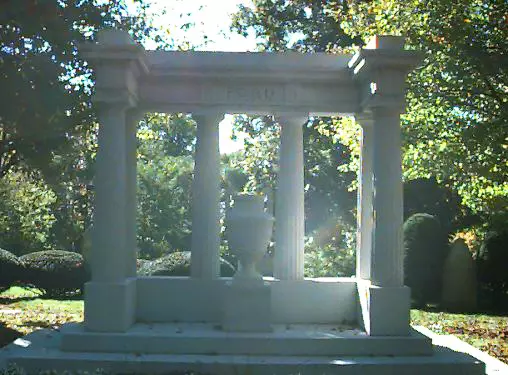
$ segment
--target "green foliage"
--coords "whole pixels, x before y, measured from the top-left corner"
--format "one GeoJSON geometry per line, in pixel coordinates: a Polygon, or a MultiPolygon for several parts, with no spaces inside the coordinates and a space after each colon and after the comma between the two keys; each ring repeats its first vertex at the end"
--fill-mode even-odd
{"type": "Polygon", "coordinates": [[[472,224],[479,219],[473,217],[468,209],[462,205],[460,196],[447,185],[438,183],[435,178],[418,178],[418,179],[406,181],[403,186],[404,196],[404,219],[408,218],[414,214],[424,212],[436,217],[442,225],[444,230],[448,235],[472,224]]]}
{"type": "MultiPolygon", "coordinates": [[[[355,194],[348,190],[354,176],[351,172],[339,174],[338,169],[350,159],[346,148],[338,139],[330,119],[311,118],[308,124],[304,126],[304,162],[306,167],[304,172],[305,188],[306,234],[310,233],[328,221],[338,218],[351,224],[355,222],[353,212],[356,202],[355,194]]],[[[243,190],[249,192],[275,192],[278,165],[279,127],[270,117],[256,118],[240,116],[236,118],[234,131],[241,131],[249,135],[245,140],[245,151],[231,160],[231,167],[239,170],[248,177],[248,181],[245,185],[243,190]]]]}
{"type": "Polygon", "coordinates": [[[388,0],[378,0],[369,2],[356,2],[344,16],[342,26],[352,35],[360,36],[365,40],[375,34],[401,34],[407,36],[408,47],[424,51],[425,57],[422,67],[411,74],[408,83],[408,113],[403,117],[404,141],[404,168],[406,178],[435,176],[438,181],[445,181],[462,197],[463,203],[476,212],[482,212],[486,220],[491,221],[490,214],[508,206],[508,150],[506,143],[508,136],[508,97],[506,93],[508,74],[505,63],[508,46],[508,30],[505,26],[506,2],[502,0],[479,1],[475,0],[414,0],[410,1],[388,0]]]}
{"type": "Polygon", "coordinates": [[[24,273],[24,267],[22,262],[18,258],[18,257],[6,250],[0,248],[0,292],[7,289],[22,278],[24,273]]]}
{"type": "Polygon", "coordinates": [[[350,248],[338,249],[331,244],[327,244],[322,247],[316,247],[311,244],[307,244],[305,248],[305,277],[344,277],[353,276],[355,273],[355,263],[356,259],[355,254],[355,248],[350,248]]]}
{"type": "Polygon", "coordinates": [[[305,246],[305,277],[346,277],[355,275],[356,258],[355,232],[353,227],[344,222],[334,220],[330,220],[322,225],[309,236],[305,246]]]}
{"type": "MultiPolygon", "coordinates": [[[[305,51],[344,52],[363,45],[371,36],[391,34],[407,36],[408,48],[422,50],[425,57],[421,67],[409,76],[407,97],[408,109],[402,119],[404,142],[403,158],[404,176],[407,180],[435,177],[440,185],[448,186],[461,197],[462,203],[489,223],[496,220],[508,206],[508,126],[508,109],[506,55],[508,48],[508,30],[505,26],[506,4],[505,0],[443,0],[416,0],[334,1],[318,2],[302,1],[279,2],[268,0],[256,0],[252,7],[242,6],[234,16],[232,29],[244,34],[252,30],[260,40],[260,49],[273,50],[295,49],[305,51]]],[[[347,148],[351,158],[344,160],[339,170],[356,172],[358,168],[358,127],[349,121],[323,120],[331,125],[330,137],[335,137],[347,148]]],[[[353,179],[350,188],[356,187],[353,179]]]]}
{"type": "Polygon", "coordinates": [[[89,276],[86,271],[83,258],[80,254],[72,252],[53,250],[25,254],[20,259],[24,264],[26,270],[25,277],[25,281],[37,288],[43,290],[47,296],[54,297],[61,297],[66,295],[75,293],[78,289],[82,289],[89,276]]]}
{"type": "Polygon", "coordinates": [[[253,0],[253,6],[240,5],[237,13],[233,16],[231,29],[246,36],[252,29],[260,42],[261,49],[276,51],[283,50],[288,48],[295,49],[305,52],[321,52],[339,47],[349,46],[356,41],[345,33],[342,28],[339,19],[335,17],[335,13],[347,11],[350,2],[340,1],[322,1],[322,2],[307,0],[279,1],[267,0],[253,0]]]}
{"type": "Polygon", "coordinates": [[[48,249],[51,232],[56,220],[54,213],[54,206],[56,199],[55,194],[36,176],[25,173],[12,171],[0,179],[0,246],[9,249],[14,253],[19,255],[42,249],[48,249]]]}
{"type": "Polygon", "coordinates": [[[40,206],[43,211],[47,206],[40,202],[31,206],[24,202],[25,197],[15,196],[16,203],[9,199],[6,204],[0,198],[0,221],[9,221],[0,224],[0,246],[5,246],[17,253],[53,248],[78,250],[82,233],[90,224],[92,212],[92,182],[97,128],[95,114],[90,101],[94,79],[93,71],[81,57],[77,48],[79,43],[94,41],[98,29],[114,26],[128,30],[136,41],[152,40],[161,47],[166,45],[159,32],[152,27],[152,16],[148,2],[141,0],[130,2],[122,0],[104,1],[84,0],[79,2],[66,0],[50,0],[46,1],[3,1],[0,17],[0,86],[10,88],[0,92],[0,180],[12,180],[12,174],[25,172],[30,180],[44,179],[45,184],[37,180],[38,197],[34,201],[49,197],[53,200],[49,214],[53,223],[49,224],[45,213],[39,212],[33,207],[40,206]],[[10,214],[22,206],[28,226],[10,214]]]}
{"type": "Polygon", "coordinates": [[[434,216],[423,213],[417,213],[408,218],[404,224],[403,228],[404,238],[404,263],[405,285],[410,286],[413,301],[418,305],[425,305],[426,303],[439,301],[441,294],[443,265],[447,255],[448,249],[448,242],[447,235],[440,223],[434,216]]]}
{"type": "Polygon", "coordinates": [[[508,229],[503,231],[497,232],[489,232],[486,236],[481,246],[477,259],[479,281],[485,285],[489,289],[498,297],[505,297],[493,302],[500,303],[506,302],[508,289],[508,274],[506,271],[506,266],[508,263],[508,229]]]}
{"type": "MultiPolygon", "coordinates": [[[[143,261],[138,264],[138,276],[190,276],[191,256],[190,252],[186,251],[184,252],[174,252],[154,260],[148,261],[143,261]]],[[[220,268],[221,276],[225,277],[229,277],[233,275],[235,271],[233,266],[228,262],[221,258],[220,261],[220,268]]]]}
{"type": "Polygon", "coordinates": [[[0,179],[12,168],[21,165],[45,169],[52,161],[55,155],[65,154],[72,149],[71,142],[94,123],[90,103],[92,71],[77,52],[77,44],[94,40],[97,30],[114,25],[129,30],[137,40],[151,38],[161,44],[162,40],[152,27],[147,4],[142,1],[133,2],[138,17],[129,17],[124,0],[101,2],[90,0],[78,1],[31,1],[33,2],[11,1],[2,3],[0,38],[2,45],[0,51],[0,68],[1,86],[11,88],[0,93],[0,179]]]}
{"type": "Polygon", "coordinates": [[[192,186],[194,164],[192,156],[194,146],[196,125],[189,116],[180,114],[168,115],[152,114],[145,117],[138,132],[138,187],[137,191],[138,209],[138,247],[141,258],[156,258],[173,251],[190,251],[192,186]]]}

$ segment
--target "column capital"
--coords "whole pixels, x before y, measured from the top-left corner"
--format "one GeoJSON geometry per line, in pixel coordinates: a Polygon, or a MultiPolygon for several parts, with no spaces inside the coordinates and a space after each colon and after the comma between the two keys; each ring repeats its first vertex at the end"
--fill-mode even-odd
{"type": "Polygon", "coordinates": [[[362,129],[367,127],[369,128],[373,126],[374,122],[374,118],[372,112],[362,112],[360,113],[355,113],[354,117],[356,122],[361,125],[362,129]]]}
{"type": "Polygon", "coordinates": [[[308,113],[285,113],[283,114],[277,114],[274,116],[275,120],[279,125],[284,126],[286,125],[291,126],[302,126],[308,122],[309,118],[309,117],[308,113]]]}
{"type": "Polygon", "coordinates": [[[145,49],[133,40],[127,32],[113,29],[100,30],[97,36],[98,41],[94,43],[89,42],[80,44],[78,47],[80,53],[90,64],[94,69],[96,77],[95,93],[93,97],[93,102],[99,104],[104,103],[108,104],[117,102],[124,103],[128,106],[135,106],[138,101],[138,89],[140,77],[145,76],[149,71],[145,49]]]}
{"type": "Polygon", "coordinates": [[[219,124],[224,118],[224,113],[213,111],[202,111],[195,113],[191,114],[194,121],[195,121],[198,126],[207,125],[215,126],[219,124]]]}
{"type": "Polygon", "coordinates": [[[354,80],[358,83],[361,95],[360,108],[366,109],[382,108],[394,113],[403,113],[405,108],[405,92],[406,80],[408,72],[418,65],[422,59],[422,53],[404,49],[404,38],[393,36],[376,36],[367,46],[359,51],[350,61],[348,65],[354,80]]]}
{"type": "Polygon", "coordinates": [[[110,101],[97,101],[93,97],[92,101],[96,110],[100,113],[104,113],[119,112],[127,114],[136,109],[135,103],[127,98],[118,97],[114,100],[110,101]]]}

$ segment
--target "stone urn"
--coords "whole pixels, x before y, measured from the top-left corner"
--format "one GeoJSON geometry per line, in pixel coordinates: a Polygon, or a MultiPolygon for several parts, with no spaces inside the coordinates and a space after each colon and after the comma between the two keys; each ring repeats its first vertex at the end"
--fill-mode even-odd
{"type": "Polygon", "coordinates": [[[234,197],[234,205],[226,217],[226,234],[231,251],[239,259],[240,265],[234,277],[234,281],[263,281],[263,277],[256,269],[257,262],[263,257],[266,252],[272,233],[274,218],[264,210],[264,203],[263,196],[251,194],[239,194],[234,197]]]}

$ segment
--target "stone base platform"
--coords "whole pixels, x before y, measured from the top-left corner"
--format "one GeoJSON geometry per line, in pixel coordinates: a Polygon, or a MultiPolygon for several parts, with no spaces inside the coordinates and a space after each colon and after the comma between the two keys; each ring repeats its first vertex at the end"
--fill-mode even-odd
{"type": "Polygon", "coordinates": [[[273,325],[273,332],[233,332],[223,331],[220,325],[192,323],[172,323],[170,324],[136,324],[125,333],[99,333],[86,331],[81,324],[67,324],[61,331],[61,350],[69,352],[99,352],[157,354],[235,355],[316,356],[429,356],[433,353],[430,339],[416,331],[412,331],[410,337],[384,336],[370,337],[362,330],[351,327],[327,324],[303,325],[296,324],[286,325],[273,325]]]}
{"type": "MultiPolygon", "coordinates": [[[[274,330],[275,344],[261,334],[259,340],[248,343],[244,334],[234,334],[233,340],[238,346],[243,341],[245,350],[255,350],[259,355],[217,354],[217,349],[238,353],[242,351],[226,344],[226,333],[208,331],[208,336],[223,342],[212,351],[201,354],[182,353],[185,348],[177,349],[177,342],[194,352],[210,349],[210,343],[205,340],[200,342],[195,338],[207,336],[197,330],[181,327],[182,332],[174,331],[173,336],[181,335],[183,340],[153,342],[154,348],[144,348],[128,353],[132,348],[130,339],[124,340],[124,350],[120,350],[120,342],[116,343],[118,352],[97,352],[106,346],[102,339],[80,331],[80,326],[70,324],[59,331],[40,330],[19,340],[0,351],[0,366],[15,363],[27,370],[29,374],[48,369],[92,371],[99,368],[115,373],[129,373],[166,374],[172,371],[191,371],[209,375],[287,375],[291,374],[312,375],[336,374],[343,375],[409,375],[451,375],[485,375],[485,367],[482,362],[466,354],[454,352],[446,347],[431,346],[426,338],[415,331],[404,343],[420,353],[412,355],[397,342],[398,338],[370,338],[355,330],[335,332],[330,329],[309,331],[307,340],[314,343],[321,350],[329,351],[334,347],[347,354],[325,354],[316,349],[305,355],[296,355],[288,352],[278,355],[260,354],[277,350],[281,351],[282,343],[293,340],[289,345],[298,350],[302,350],[298,343],[304,340],[302,333],[295,330],[282,330],[281,326],[274,330]],[[398,355],[366,355],[373,351],[376,345],[380,347],[392,346],[402,351],[398,355]],[[87,351],[61,351],[63,343],[69,350],[69,345],[85,345],[95,344],[95,350],[89,347],[87,351]],[[358,353],[353,355],[347,344],[351,344],[358,353]],[[330,343],[343,341],[344,345],[324,343],[327,339],[330,343]],[[77,342],[80,335],[85,340],[81,344],[77,342]],[[159,354],[147,354],[148,349],[159,354]],[[172,347],[166,347],[169,341],[172,347]]],[[[170,330],[177,329],[175,325],[166,327],[163,337],[171,337],[170,330]]],[[[395,349],[376,348],[377,353],[387,353],[395,349]]],[[[135,336],[137,326],[130,334],[135,336]]]]}

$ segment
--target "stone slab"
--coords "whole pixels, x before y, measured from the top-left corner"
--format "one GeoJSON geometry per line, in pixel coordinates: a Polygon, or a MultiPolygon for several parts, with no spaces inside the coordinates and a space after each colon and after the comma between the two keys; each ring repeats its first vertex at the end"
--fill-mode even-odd
{"type": "Polygon", "coordinates": [[[359,280],[357,284],[358,288],[358,295],[361,311],[363,325],[366,331],[372,336],[402,336],[408,334],[410,327],[410,290],[407,286],[401,287],[380,287],[371,285],[369,281],[359,280]]]}
{"type": "Polygon", "coordinates": [[[222,329],[234,332],[269,332],[272,330],[271,323],[271,290],[269,285],[265,285],[261,280],[260,283],[252,282],[243,282],[234,282],[226,287],[224,299],[222,329]]]}
{"type": "Polygon", "coordinates": [[[324,356],[330,355],[353,356],[416,356],[432,356],[432,347],[429,339],[420,333],[413,331],[409,337],[369,337],[362,330],[336,325],[273,325],[273,332],[233,332],[223,331],[219,325],[207,324],[192,324],[176,323],[174,324],[136,324],[124,334],[90,332],[83,329],[81,324],[69,324],[62,328],[62,350],[70,352],[111,352],[153,354],[183,354],[236,355],[246,354],[255,355],[301,355],[324,356]]]}
{"type": "Polygon", "coordinates": [[[85,285],[85,292],[84,315],[87,328],[94,331],[111,332],[124,332],[135,322],[136,278],[129,278],[124,281],[115,283],[101,282],[87,282],[85,285]]]}
{"type": "MultiPolygon", "coordinates": [[[[204,281],[187,277],[137,277],[137,322],[173,322],[177,321],[196,322],[219,322],[222,318],[222,309],[226,287],[231,278],[222,278],[204,281]]],[[[294,281],[281,281],[265,277],[264,281],[270,285],[271,291],[272,322],[276,323],[303,324],[349,322],[354,322],[357,318],[357,293],[356,280],[352,278],[319,278],[294,281]]]]}
{"type": "Polygon", "coordinates": [[[85,353],[63,352],[59,350],[61,333],[54,331],[42,330],[25,337],[31,344],[26,348],[12,344],[0,351],[0,363],[16,363],[24,368],[30,373],[50,369],[59,370],[81,370],[92,371],[99,368],[115,373],[133,373],[160,374],[172,371],[192,371],[210,374],[231,375],[287,375],[291,374],[312,375],[338,374],[343,375],[430,375],[484,375],[485,371],[483,363],[468,355],[454,352],[446,347],[436,347],[432,356],[414,356],[408,357],[376,356],[359,357],[349,356],[268,356],[224,355],[140,354],[136,353],[85,353]]]}

